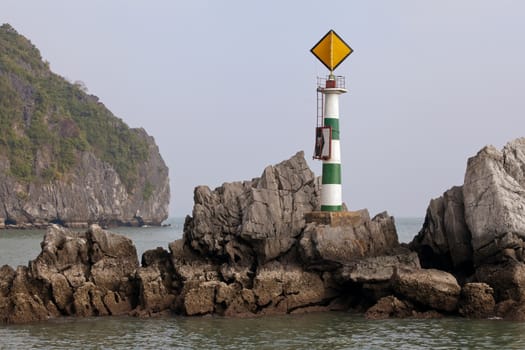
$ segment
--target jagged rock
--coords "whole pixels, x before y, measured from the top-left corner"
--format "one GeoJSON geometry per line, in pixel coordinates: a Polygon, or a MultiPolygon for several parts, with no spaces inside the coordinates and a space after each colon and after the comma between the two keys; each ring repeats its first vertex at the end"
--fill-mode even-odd
{"type": "Polygon", "coordinates": [[[54,302],[59,310],[64,313],[71,315],[75,313],[73,309],[73,298],[74,290],[82,285],[87,281],[86,276],[88,275],[89,265],[88,247],[87,238],[84,234],[75,233],[64,228],[54,225],[47,231],[41,244],[42,250],[38,257],[34,260],[29,262],[29,268],[33,277],[42,281],[49,286],[51,291],[54,302]]]}
{"type": "MultiPolygon", "coordinates": [[[[42,243],[42,251],[38,257],[29,263],[32,276],[50,287],[54,303],[61,312],[71,315],[78,313],[73,307],[75,302],[74,294],[81,295],[85,300],[88,293],[94,294],[91,285],[86,283],[91,282],[103,296],[110,291],[119,293],[117,300],[126,300],[132,297],[125,291],[131,290],[129,278],[138,266],[138,260],[135,248],[131,240],[123,236],[109,233],[94,225],[85,233],[75,233],[59,226],[53,225],[47,232],[42,243]],[[75,293],[80,287],[84,292],[82,294],[75,293]]],[[[82,315],[106,314],[102,307],[92,311],[82,311],[82,315]]],[[[129,301],[116,309],[120,309],[124,305],[130,305],[129,301]]]]}
{"type": "MultiPolygon", "coordinates": [[[[318,207],[318,182],[306,165],[303,153],[298,153],[289,160],[264,170],[262,177],[241,183],[226,184],[213,191],[205,187],[196,188],[194,216],[186,219],[183,239],[170,243],[169,251],[159,248],[144,252],[139,268],[135,249],[129,240],[94,226],[84,233],[76,233],[52,225],[42,243],[42,253],[19,273],[5,267],[0,271],[0,304],[0,310],[12,314],[15,292],[36,297],[21,304],[27,310],[35,310],[41,318],[59,315],[91,316],[129,313],[139,316],[151,316],[172,311],[187,315],[208,315],[243,316],[294,313],[336,309],[345,310],[350,306],[362,310],[386,295],[395,292],[405,306],[414,305],[425,312],[413,310],[410,317],[433,317],[438,314],[428,308],[455,312],[460,289],[454,278],[443,272],[420,269],[418,256],[399,245],[393,218],[384,212],[371,219],[365,209],[346,224],[305,224],[304,213],[318,207]],[[16,281],[28,280],[17,285],[32,288],[13,288],[16,281]]],[[[401,315],[404,309],[399,305],[388,313],[401,315]]]]}
{"type": "Polygon", "coordinates": [[[254,284],[254,290],[257,303],[260,307],[268,307],[270,304],[277,305],[284,299],[284,289],[282,275],[283,273],[281,265],[276,263],[277,268],[271,268],[261,269],[255,279],[254,284]]]}
{"type": "Polygon", "coordinates": [[[73,297],[74,301],[74,307],[75,315],[80,317],[97,316],[102,316],[109,315],[109,311],[104,304],[103,299],[104,294],[103,291],[91,282],[87,282],[75,290],[73,297]]]}
{"type": "MultiPolygon", "coordinates": [[[[492,146],[485,147],[468,161],[464,185],[445,192],[443,197],[431,201],[423,229],[410,245],[418,252],[423,266],[430,266],[442,268],[452,271],[460,278],[469,281],[487,283],[493,290],[494,298],[497,303],[495,312],[499,316],[512,319],[522,319],[525,312],[520,311],[525,292],[525,211],[525,137],[509,142],[500,152],[492,146]]],[[[459,311],[469,317],[484,317],[489,314],[492,307],[488,289],[469,290],[474,287],[468,287],[463,293],[479,293],[477,297],[471,297],[484,304],[469,307],[468,296],[464,296],[466,305],[459,311]]]]}
{"type": "Polygon", "coordinates": [[[334,276],[340,285],[350,282],[355,283],[372,283],[389,282],[396,269],[402,270],[421,269],[417,253],[413,252],[406,252],[408,253],[389,256],[379,256],[360,259],[346,264],[334,272],[334,276]]]}
{"type": "Polygon", "coordinates": [[[460,187],[453,187],[441,197],[431,201],[423,228],[411,244],[411,248],[418,251],[423,267],[435,267],[466,275],[472,273],[475,268],[485,264],[496,264],[511,259],[525,261],[524,249],[525,245],[525,164],[525,138],[520,138],[510,142],[500,151],[492,146],[486,146],[475,156],[468,160],[464,184],[460,187]]]}
{"type": "Polygon", "coordinates": [[[485,283],[494,289],[494,296],[497,302],[503,301],[509,299],[520,301],[525,293],[525,264],[514,261],[508,261],[508,262],[495,265],[484,265],[477,268],[474,275],[475,281],[485,283]]]}
{"type": "Polygon", "coordinates": [[[454,276],[449,273],[443,271],[432,269],[408,270],[408,271],[399,269],[395,272],[392,279],[392,286],[396,293],[406,299],[411,300],[432,309],[449,312],[456,311],[461,289],[454,276]]]}
{"type": "Polygon", "coordinates": [[[417,254],[416,252],[404,251],[400,247],[399,254],[387,256],[387,255],[360,259],[344,265],[333,273],[333,277],[338,286],[344,287],[349,286],[361,286],[359,293],[363,304],[374,303],[380,299],[392,295],[394,292],[391,281],[393,275],[396,270],[409,270],[421,268],[417,254]]]}
{"type": "Polygon", "coordinates": [[[32,321],[43,320],[57,316],[57,310],[52,306],[48,307],[49,301],[46,294],[42,293],[41,286],[38,282],[31,278],[28,268],[24,266],[19,266],[16,271],[14,278],[10,287],[8,313],[4,316],[7,323],[23,323],[32,321]]]}
{"type": "Polygon", "coordinates": [[[186,246],[184,240],[177,240],[169,244],[169,248],[174,269],[174,273],[178,276],[182,283],[186,283],[188,281],[219,281],[220,279],[219,266],[215,265],[208,259],[198,255],[192,251],[189,247],[186,246]]]}
{"type": "Polygon", "coordinates": [[[315,305],[326,305],[337,296],[333,290],[327,289],[323,281],[317,273],[304,271],[299,265],[283,265],[277,262],[271,262],[259,268],[255,277],[253,291],[258,305],[264,309],[264,313],[290,313],[297,309],[303,308],[315,305]]]}
{"type": "Polygon", "coordinates": [[[251,266],[238,265],[236,264],[232,265],[227,263],[225,263],[220,266],[219,272],[220,272],[221,279],[228,283],[236,283],[240,284],[244,288],[251,288],[253,285],[253,277],[254,273],[251,266]]]}
{"type": "Polygon", "coordinates": [[[295,156],[274,166],[267,167],[260,178],[256,178],[251,181],[228,183],[212,191],[206,185],[195,188],[193,216],[187,219],[184,230],[185,239],[199,254],[233,262],[244,262],[248,266],[255,260],[263,264],[281,255],[290,249],[305,226],[304,213],[314,210],[318,204],[318,190],[313,172],[308,168],[303,152],[298,152],[295,156]]]}
{"type": "Polygon", "coordinates": [[[487,283],[466,283],[461,290],[461,296],[459,304],[459,313],[463,316],[470,318],[486,318],[494,315],[495,303],[494,296],[493,298],[494,291],[487,283]]]}
{"type": "Polygon", "coordinates": [[[51,317],[41,298],[37,295],[32,295],[25,293],[14,293],[11,297],[11,302],[13,306],[6,318],[7,323],[25,323],[35,321],[45,320],[51,317]]]}
{"type": "Polygon", "coordinates": [[[216,281],[208,281],[204,282],[196,281],[192,281],[186,283],[182,293],[184,302],[184,308],[186,315],[190,316],[195,315],[202,315],[215,312],[215,297],[216,289],[220,282],[216,281]]]}
{"type": "Polygon", "coordinates": [[[333,277],[315,265],[321,260],[324,265],[332,264],[336,267],[345,262],[395,251],[399,246],[393,218],[382,212],[371,220],[367,211],[363,210],[356,221],[343,229],[328,227],[316,231],[321,225],[312,224],[308,226],[312,232],[305,231],[304,214],[317,208],[319,199],[318,182],[306,165],[303,152],[299,152],[290,159],[274,166],[267,167],[261,177],[249,181],[224,184],[213,191],[204,186],[196,187],[193,217],[186,217],[183,239],[170,244],[170,249],[174,270],[181,287],[177,305],[185,314],[199,314],[216,313],[226,315],[237,315],[291,313],[340,307],[347,304],[341,297],[333,277]]]}
{"type": "MultiPolygon", "coordinates": [[[[120,292],[129,289],[130,280],[129,277],[133,275],[139,264],[135,247],[130,239],[124,236],[116,234],[111,234],[103,230],[98,225],[92,225],[86,234],[90,248],[90,260],[92,264],[90,271],[90,278],[96,285],[96,286],[104,291],[108,290],[116,292],[120,292]]],[[[125,293],[121,297],[126,298],[125,293]]]]}
{"type": "Polygon", "coordinates": [[[454,187],[444,193],[443,196],[432,200],[430,202],[422,229],[410,244],[410,248],[418,252],[423,267],[428,268],[437,268],[449,270],[466,265],[472,264],[472,255],[471,234],[465,220],[463,197],[463,187],[454,187]]]}
{"type": "Polygon", "coordinates": [[[5,296],[9,293],[10,287],[14,278],[15,278],[16,274],[15,270],[10,266],[8,265],[4,265],[0,267],[0,296],[5,296]]]}
{"type": "Polygon", "coordinates": [[[349,225],[339,226],[322,225],[315,223],[310,223],[306,226],[303,236],[300,241],[299,251],[304,263],[311,268],[323,270],[334,269],[342,265],[365,257],[382,255],[386,254],[399,246],[398,239],[393,218],[385,212],[377,215],[371,221],[368,212],[365,208],[359,212],[360,219],[349,225]]]}
{"type": "Polygon", "coordinates": [[[365,318],[372,319],[403,318],[430,319],[442,318],[443,314],[435,310],[418,311],[411,302],[404,300],[400,300],[391,295],[382,298],[374,305],[365,312],[365,318]]]}
{"type": "Polygon", "coordinates": [[[8,313],[10,305],[10,301],[8,297],[10,292],[11,287],[16,274],[15,270],[11,267],[7,265],[3,265],[0,269],[0,323],[5,323],[8,313]]]}
{"type": "Polygon", "coordinates": [[[521,302],[511,299],[507,299],[496,304],[495,308],[495,312],[496,316],[507,320],[516,321],[525,321],[525,302],[521,301],[521,302]]]}
{"type": "Polygon", "coordinates": [[[144,252],[142,256],[141,263],[143,267],[155,266],[160,268],[164,270],[169,269],[171,265],[171,254],[162,247],[158,247],[155,249],[151,249],[144,252]]]}
{"type": "Polygon", "coordinates": [[[366,318],[375,320],[379,319],[396,318],[404,318],[412,316],[413,311],[414,309],[412,304],[406,301],[402,301],[398,299],[394,296],[387,296],[379,299],[377,303],[366,311],[365,316],[366,318]]]}
{"type": "Polygon", "coordinates": [[[163,313],[174,308],[179,283],[175,280],[171,254],[163,248],[159,247],[158,248],[144,252],[142,258],[142,267],[136,270],[135,275],[135,280],[137,281],[139,290],[139,308],[133,312],[140,316],[149,316],[163,313]]]}
{"type": "Polygon", "coordinates": [[[149,266],[137,269],[136,274],[136,278],[139,284],[139,302],[141,309],[149,313],[158,313],[171,308],[172,305],[175,299],[175,295],[167,288],[161,275],[161,272],[157,266],[149,266]]]}
{"type": "Polygon", "coordinates": [[[121,314],[131,311],[135,305],[133,301],[135,292],[132,278],[139,265],[135,246],[129,238],[103,230],[98,225],[92,225],[86,233],[89,249],[90,256],[89,260],[91,264],[89,272],[90,273],[89,280],[93,282],[97,289],[101,294],[103,309],[98,300],[98,294],[92,298],[92,302],[95,308],[95,315],[104,315],[105,308],[109,313],[114,312],[121,314]],[[108,303],[103,303],[105,299],[108,303]]]}
{"type": "Polygon", "coordinates": [[[340,268],[334,271],[333,277],[338,286],[341,287],[360,285],[362,290],[359,293],[361,297],[372,302],[376,302],[382,298],[390,295],[394,293],[391,282],[394,271],[400,269],[405,270],[416,269],[420,269],[419,259],[416,252],[403,252],[403,253],[390,256],[382,256],[359,259],[344,265],[340,268]]]}
{"type": "Polygon", "coordinates": [[[472,235],[472,245],[474,252],[474,259],[477,265],[486,261],[490,262],[500,260],[499,254],[507,248],[514,250],[516,258],[522,262],[525,233],[525,137],[508,143],[501,152],[490,146],[483,148],[476,156],[469,159],[463,189],[465,208],[465,218],[472,235]]]}
{"type": "Polygon", "coordinates": [[[20,266],[16,272],[6,265],[0,269],[0,310],[5,315],[0,318],[2,322],[26,322],[64,315],[85,316],[120,314],[128,313],[136,306],[134,282],[132,278],[138,266],[136,250],[131,240],[123,236],[107,232],[94,224],[86,233],[77,233],[53,224],[47,231],[41,244],[42,250],[37,258],[29,262],[29,267],[20,266]]]}
{"type": "Polygon", "coordinates": [[[257,311],[257,306],[253,290],[244,288],[237,283],[227,284],[222,282],[217,286],[216,301],[216,312],[225,316],[232,316],[241,317],[254,315],[257,311]]]}
{"type": "Polygon", "coordinates": [[[201,315],[215,312],[215,298],[216,288],[221,282],[221,275],[219,271],[219,266],[213,264],[210,260],[195,253],[186,245],[184,240],[178,240],[169,244],[173,272],[179,282],[177,285],[179,292],[175,301],[174,309],[187,315],[201,315]]]}
{"type": "Polygon", "coordinates": [[[110,290],[105,293],[102,300],[110,315],[124,315],[129,313],[134,307],[137,303],[128,295],[133,294],[128,291],[123,291],[123,293],[115,292],[110,290]],[[126,295],[128,297],[123,297],[122,295],[126,295]]]}

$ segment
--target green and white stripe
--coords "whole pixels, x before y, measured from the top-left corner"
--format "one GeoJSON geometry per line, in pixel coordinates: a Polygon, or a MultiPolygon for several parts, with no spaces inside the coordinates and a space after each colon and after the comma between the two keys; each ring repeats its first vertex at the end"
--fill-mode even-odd
{"type": "Polygon", "coordinates": [[[330,126],[332,129],[331,158],[327,160],[323,161],[321,199],[321,211],[342,211],[342,196],[341,173],[341,158],[340,143],[339,120],[339,95],[346,92],[346,89],[336,88],[327,88],[322,90],[325,96],[324,113],[324,126],[330,126]]]}

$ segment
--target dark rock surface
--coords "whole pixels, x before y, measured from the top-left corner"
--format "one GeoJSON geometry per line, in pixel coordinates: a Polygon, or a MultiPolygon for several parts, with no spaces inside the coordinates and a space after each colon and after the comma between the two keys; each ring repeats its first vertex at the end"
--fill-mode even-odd
{"type": "Polygon", "coordinates": [[[411,247],[418,252],[423,266],[426,267],[433,267],[450,270],[472,264],[472,254],[471,235],[464,218],[463,187],[454,187],[444,193],[442,197],[431,199],[427,212],[422,230],[418,234],[411,243],[411,247]]]}
{"type": "Polygon", "coordinates": [[[378,300],[376,304],[367,310],[364,316],[369,319],[376,319],[399,318],[406,318],[412,316],[414,311],[414,307],[411,303],[406,301],[402,301],[398,299],[394,296],[387,296],[378,300]]]}
{"type": "Polygon", "coordinates": [[[495,308],[494,291],[487,283],[468,283],[463,286],[461,293],[461,296],[459,304],[459,313],[463,316],[470,318],[486,318],[494,316],[495,308]]]}

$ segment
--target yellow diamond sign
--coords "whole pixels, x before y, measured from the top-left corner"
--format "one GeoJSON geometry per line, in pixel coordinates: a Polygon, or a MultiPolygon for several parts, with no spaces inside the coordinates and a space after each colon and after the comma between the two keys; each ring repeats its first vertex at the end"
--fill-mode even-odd
{"type": "Polygon", "coordinates": [[[353,52],[353,50],[335,31],[331,30],[310,50],[331,72],[336,68],[353,52]]]}

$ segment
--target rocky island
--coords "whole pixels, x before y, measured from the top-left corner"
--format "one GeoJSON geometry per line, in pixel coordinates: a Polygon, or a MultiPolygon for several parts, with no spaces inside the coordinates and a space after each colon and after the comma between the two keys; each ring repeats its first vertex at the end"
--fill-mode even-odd
{"type": "Polygon", "coordinates": [[[328,215],[323,223],[313,221],[310,214],[319,207],[319,180],[308,167],[301,151],[285,162],[265,168],[261,176],[248,181],[227,183],[213,190],[203,185],[195,189],[193,214],[186,218],[183,238],[170,243],[168,251],[161,247],[144,252],[140,266],[133,243],[123,236],[106,231],[95,225],[84,233],[76,233],[55,225],[49,228],[42,243],[42,253],[26,266],[0,268],[0,322],[17,323],[63,316],[133,315],[144,317],[169,314],[192,315],[218,315],[239,317],[334,310],[352,310],[365,313],[368,318],[407,317],[429,318],[456,315],[472,318],[498,317],[524,321],[525,265],[523,261],[523,211],[520,206],[524,196],[525,138],[510,142],[501,152],[488,146],[469,160],[464,185],[447,191],[442,198],[431,200],[423,228],[409,245],[399,243],[393,218],[384,212],[371,218],[366,210],[351,212],[342,219],[335,213],[328,215]]]}
{"type": "Polygon", "coordinates": [[[65,316],[132,315],[142,317],[161,315],[215,315],[237,317],[353,309],[369,318],[408,317],[429,318],[447,316],[525,320],[525,138],[512,141],[500,151],[488,145],[468,161],[464,184],[447,190],[442,197],[431,200],[422,229],[410,244],[399,244],[394,218],[384,212],[372,217],[364,210],[319,214],[320,181],[309,168],[302,152],[276,165],[266,167],[260,176],[247,181],[227,183],[213,190],[204,185],[195,188],[193,214],[185,219],[183,238],[144,253],[140,263],[132,240],[105,230],[100,226],[158,224],[166,218],[169,195],[168,171],[153,140],[143,129],[132,129],[114,115],[79,83],[72,84],[50,71],[36,48],[9,25],[0,26],[0,119],[5,127],[0,130],[0,227],[49,227],[41,244],[41,253],[26,266],[0,266],[0,323],[21,323],[65,316]],[[81,233],[69,229],[90,225],[81,233]]]}
{"type": "Polygon", "coordinates": [[[168,170],[152,137],[143,130],[130,128],[120,119],[116,117],[93,95],[88,94],[82,82],[71,83],[51,71],[48,63],[43,61],[37,48],[8,24],[0,26],[0,120],[2,124],[0,131],[0,227],[25,228],[35,227],[41,228],[53,223],[71,227],[86,227],[91,224],[98,224],[102,226],[121,225],[159,225],[167,218],[169,198],[168,170]]]}

